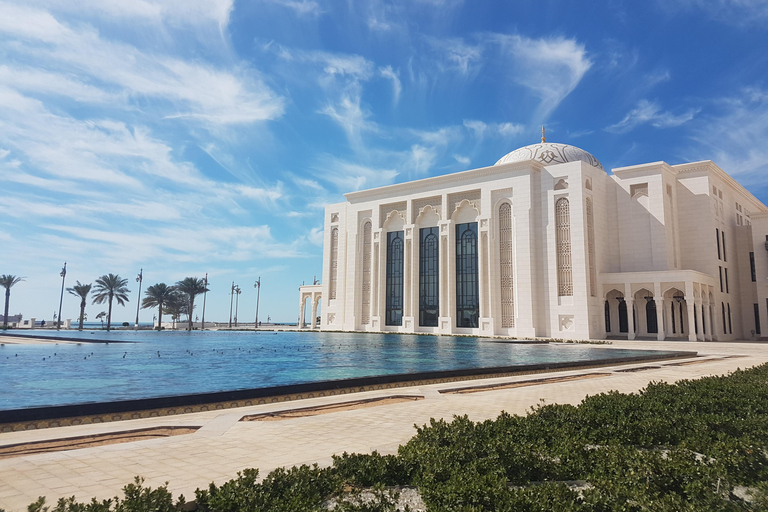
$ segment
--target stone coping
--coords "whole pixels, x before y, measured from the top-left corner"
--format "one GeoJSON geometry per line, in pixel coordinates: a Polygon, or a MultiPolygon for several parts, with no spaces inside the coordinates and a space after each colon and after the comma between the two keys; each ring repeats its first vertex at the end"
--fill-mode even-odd
{"type": "Polygon", "coordinates": [[[364,377],[260,388],[120,401],[18,409],[0,411],[0,433],[55,427],[177,415],[182,414],[274,403],[368,391],[385,390],[407,387],[446,383],[476,379],[501,377],[629,364],[653,361],[696,357],[698,352],[686,351],[659,351],[651,354],[575,362],[542,363],[533,365],[462,369],[364,377]]]}

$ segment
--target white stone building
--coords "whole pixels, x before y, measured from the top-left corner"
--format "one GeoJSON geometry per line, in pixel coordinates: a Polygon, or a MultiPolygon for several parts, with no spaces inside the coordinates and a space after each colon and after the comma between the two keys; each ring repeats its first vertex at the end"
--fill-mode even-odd
{"type": "Polygon", "coordinates": [[[574,146],[546,142],[511,151],[492,166],[345,194],[346,202],[326,206],[322,285],[301,288],[301,310],[311,297],[313,328],[319,310],[322,330],[444,333],[580,339],[611,337],[704,340],[748,339],[768,335],[768,208],[711,161],[674,165],[658,162],[614,169],[610,176],[594,156],[574,146]]]}

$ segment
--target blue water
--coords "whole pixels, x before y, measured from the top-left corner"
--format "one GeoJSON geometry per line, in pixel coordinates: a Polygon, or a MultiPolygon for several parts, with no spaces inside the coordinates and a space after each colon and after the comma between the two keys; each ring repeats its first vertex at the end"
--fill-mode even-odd
{"type": "MultiPolygon", "coordinates": [[[[648,354],[652,351],[597,348],[593,346],[553,344],[527,345],[481,342],[475,338],[380,334],[300,332],[165,332],[127,331],[62,331],[57,335],[114,341],[108,344],[98,343],[67,344],[51,342],[43,345],[0,345],[0,410],[109,401],[256,388],[358,377],[442,370],[522,365],[566,361],[577,361],[648,354]]],[[[53,331],[39,334],[47,336],[58,334],[53,331]]]]}

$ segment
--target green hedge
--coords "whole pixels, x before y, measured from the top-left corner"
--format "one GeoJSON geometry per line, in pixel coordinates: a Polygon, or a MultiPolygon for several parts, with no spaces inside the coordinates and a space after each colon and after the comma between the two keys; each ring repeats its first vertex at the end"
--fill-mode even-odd
{"type": "MultiPolygon", "coordinates": [[[[196,507],[205,512],[275,511],[296,512],[322,510],[329,498],[353,495],[365,488],[376,488],[376,499],[367,503],[343,501],[337,510],[378,511],[393,510],[396,496],[384,487],[417,486],[430,511],[690,511],[729,511],[768,510],[768,364],[722,377],[711,377],[671,384],[653,383],[637,394],[604,393],[584,399],[580,405],[540,405],[524,417],[502,413],[497,419],[474,423],[464,416],[449,421],[433,419],[394,455],[346,454],[335,458],[332,467],[303,466],[273,471],[258,483],[258,470],[246,470],[224,485],[196,491],[196,507]],[[754,489],[750,504],[733,494],[736,485],[754,489]]],[[[80,504],[73,499],[60,500],[52,512],[135,512],[168,511],[185,507],[183,497],[174,503],[166,488],[142,489],[140,479],[125,488],[126,498],[80,504]]],[[[46,512],[43,499],[30,506],[30,512],[46,512]]]]}

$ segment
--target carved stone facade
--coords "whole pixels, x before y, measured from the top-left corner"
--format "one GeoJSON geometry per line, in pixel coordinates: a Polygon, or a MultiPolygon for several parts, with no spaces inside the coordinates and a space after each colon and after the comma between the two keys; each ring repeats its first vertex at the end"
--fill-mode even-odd
{"type": "Polygon", "coordinates": [[[662,162],[619,168],[608,174],[594,156],[576,147],[544,142],[513,151],[489,167],[345,194],[346,201],[326,207],[322,292],[313,295],[321,298],[321,330],[412,332],[580,339],[614,337],[633,338],[722,340],[758,338],[768,332],[768,230],[768,208],[711,161],[671,166],[662,162]]]}

